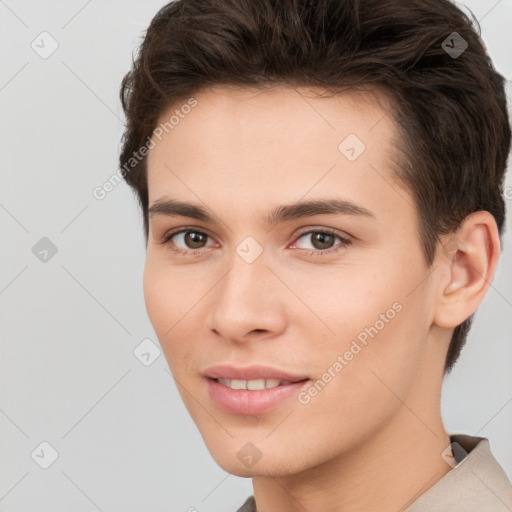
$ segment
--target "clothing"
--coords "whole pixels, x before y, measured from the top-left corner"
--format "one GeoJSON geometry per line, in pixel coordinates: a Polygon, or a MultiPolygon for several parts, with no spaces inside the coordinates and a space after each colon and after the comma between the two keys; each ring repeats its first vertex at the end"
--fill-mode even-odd
{"type": "MultiPolygon", "coordinates": [[[[456,465],[444,476],[406,508],[404,512],[512,512],[512,484],[503,469],[493,455],[487,438],[470,436],[463,434],[454,434],[449,436],[452,443],[458,443],[463,450],[452,444],[453,453],[456,465]]],[[[236,512],[257,512],[254,496],[250,496],[236,512]]]]}

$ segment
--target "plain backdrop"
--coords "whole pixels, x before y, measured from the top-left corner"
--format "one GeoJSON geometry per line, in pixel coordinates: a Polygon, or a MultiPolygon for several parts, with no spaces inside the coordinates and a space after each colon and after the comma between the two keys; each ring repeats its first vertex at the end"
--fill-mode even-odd
{"type": "MultiPolygon", "coordinates": [[[[119,84],[150,20],[165,1],[101,0],[46,1],[0,0],[0,221],[2,237],[0,275],[1,380],[0,443],[0,512],[136,511],[235,511],[252,492],[251,480],[230,475],[216,465],[182,403],[163,354],[146,367],[133,353],[141,341],[158,345],[143,302],[142,277],[145,256],[141,216],[132,191],[122,182],[100,201],[91,192],[115,174],[124,119],[119,99],[119,84]]],[[[511,478],[512,472],[512,180],[508,172],[507,221],[501,261],[494,282],[478,312],[465,349],[452,374],[445,381],[441,404],[447,431],[489,437],[493,454],[511,478]]],[[[465,2],[481,22],[482,37],[499,72],[508,78],[507,95],[512,99],[512,4],[511,0],[465,2]]]]}

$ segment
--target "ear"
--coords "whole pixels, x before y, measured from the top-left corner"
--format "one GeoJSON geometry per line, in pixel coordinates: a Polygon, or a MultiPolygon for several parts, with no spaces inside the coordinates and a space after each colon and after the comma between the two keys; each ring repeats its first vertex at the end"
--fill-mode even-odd
{"type": "Polygon", "coordinates": [[[441,237],[441,247],[436,259],[439,266],[441,278],[437,292],[437,305],[433,321],[434,325],[446,328],[453,328],[460,324],[473,314],[483,300],[491,284],[498,263],[500,252],[499,232],[494,217],[488,211],[476,211],[466,217],[458,230],[454,233],[441,237]]]}

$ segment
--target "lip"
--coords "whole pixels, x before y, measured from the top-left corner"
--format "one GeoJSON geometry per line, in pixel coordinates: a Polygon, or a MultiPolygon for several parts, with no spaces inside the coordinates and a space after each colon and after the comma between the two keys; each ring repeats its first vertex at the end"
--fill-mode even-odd
{"type": "Polygon", "coordinates": [[[285,371],[262,365],[253,365],[245,367],[236,367],[229,365],[218,365],[207,368],[203,373],[204,376],[213,379],[221,378],[226,379],[251,380],[256,379],[277,379],[283,381],[289,381],[293,383],[309,378],[308,376],[304,375],[291,374],[285,371]]]}
{"type": "Polygon", "coordinates": [[[260,414],[270,411],[287,399],[296,396],[298,392],[311,381],[308,377],[290,373],[270,367],[256,365],[243,368],[226,365],[209,367],[204,373],[206,383],[209,396],[219,407],[228,412],[237,414],[248,415],[260,414]],[[216,378],[245,380],[260,379],[276,379],[290,382],[273,388],[259,390],[248,390],[232,389],[218,382],[216,378]]]}

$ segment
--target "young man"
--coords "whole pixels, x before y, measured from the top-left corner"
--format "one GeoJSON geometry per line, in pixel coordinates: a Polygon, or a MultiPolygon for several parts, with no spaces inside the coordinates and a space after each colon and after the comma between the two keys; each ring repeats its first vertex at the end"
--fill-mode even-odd
{"type": "Polygon", "coordinates": [[[147,250],[144,285],[147,310],[185,404],[215,461],[229,473],[252,478],[254,493],[238,511],[472,511],[512,511],[512,485],[491,452],[487,438],[446,433],[440,413],[442,379],[458,359],[473,315],[489,289],[498,262],[505,209],[502,188],[511,137],[502,76],[496,73],[468,17],[447,0],[178,0],[163,7],[151,22],[131,72],[123,80],[121,97],[128,121],[120,159],[123,176],[136,192],[143,211],[147,250]]]}

